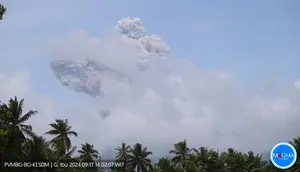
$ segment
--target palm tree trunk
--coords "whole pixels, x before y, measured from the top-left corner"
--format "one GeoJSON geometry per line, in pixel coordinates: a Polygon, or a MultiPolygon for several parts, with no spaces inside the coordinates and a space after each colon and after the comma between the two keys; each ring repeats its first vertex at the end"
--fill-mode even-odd
{"type": "Polygon", "coordinates": [[[140,164],[138,162],[137,167],[137,172],[141,172],[140,164]]]}

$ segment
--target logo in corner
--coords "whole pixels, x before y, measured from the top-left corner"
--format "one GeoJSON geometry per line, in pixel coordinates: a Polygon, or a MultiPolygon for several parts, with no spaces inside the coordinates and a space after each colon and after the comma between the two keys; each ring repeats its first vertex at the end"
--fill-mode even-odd
{"type": "Polygon", "coordinates": [[[293,166],[295,163],[297,159],[297,153],[295,149],[291,144],[283,142],[276,144],[272,149],[270,155],[271,163],[272,161],[273,165],[280,169],[287,169],[293,166]]]}

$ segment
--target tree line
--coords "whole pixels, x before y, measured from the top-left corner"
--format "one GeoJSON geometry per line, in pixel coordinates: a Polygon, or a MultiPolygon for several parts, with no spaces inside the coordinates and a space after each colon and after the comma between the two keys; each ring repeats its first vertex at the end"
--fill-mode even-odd
{"type": "MultiPolygon", "coordinates": [[[[101,161],[100,152],[95,149],[93,144],[87,143],[82,144],[79,150],[72,144],[71,137],[77,137],[78,133],[73,130],[67,119],[57,119],[52,123],[49,124],[49,130],[44,134],[53,136],[51,140],[47,140],[42,136],[36,135],[32,127],[25,122],[38,113],[32,109],[27,112],[23,112],[24,99],[20,100],[16,97],[9,99],[8,103],[0,103],[0,163],[3,165],[1,171],[60,172],[100,172],[106,169],[94,167],[54,168],[4,168],[4,163],[14,161],[18,162],[21,161],[66,162],[96,162],[101,161]],[[77,156],[73,155],[77,151],[77,156]]],[[[183,140],[173,145],[173,149],[169,151],[170,157],[161,157],[157,163],[153,163],[149,157],[152,153],[148,148],[140,143],[137,143],[132,146],[122,142],[116,149],[115,159],[126,163],[124,167],[112,168],[106,170],[113,172],[273,172],[282,171],[273,166],[271,163],[262,159],[262,154],[256,154],[251,151],[243,153],[230,147],[226,152],[220,152],[206,147],[192,148],[188,147],[186,140],[183,140]]],[[[296,149],[299,154],[300,151],[300,138],[295,138],[291,143],[296,149]]],[[[300,161],[299,158],[295,165],[287,171],[292,172],[296,172],[300,171],[300,161]]]]}

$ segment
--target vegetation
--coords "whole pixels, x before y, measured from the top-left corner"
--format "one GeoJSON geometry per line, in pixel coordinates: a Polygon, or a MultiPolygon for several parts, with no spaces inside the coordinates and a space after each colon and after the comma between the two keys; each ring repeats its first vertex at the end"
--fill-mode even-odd
{"type": "MultiPolygon", "coordinates": [[[[91,162],[101,162],[100,153],[96,150],[92,144],[88,143],[82,144],[80,149],[76,151],[76,147],[72,145],[71,136],[77,137],[78,135],[69,124],[67,119],[56,119],[54,123],[49,124],[50,129],[46,134],[54,137],[48,142],[43,136],[38,136],[26,122],[30,118],[38,112],[31,110],[25,113],[23,109],[24,100],[19,100],[15,97],[9,100],[7,104],[0,103],[0,162],[3,166],[1,171],[19,171],[54,172],[99,172],[104,170],[95,166],[88,168],[81,167],[67,168],[60,166],[56,168],[4,168],[4,163],[9,162],[16,161],[20,162],[24,161],[29,162],[48,162],[57,163],[78,162],[82,163],[91,162]],[[77,152],[76,156],[73,154],[77,152]]],[[[149,156],[153,153],[139,143],[132,146],[123,143],[116,149],[116,160],[125,162],[124,167],[114,168],[107,169],[112,172],[198,172],[274,172],[281,171],[268,162],[262,159],[262,154],[256,154],[251,151],[247,153],[242,153],[230,147],[227,152],[220,153],[212,149],[206,147],[192,148],[188,147],[186,139],[175,144],[172,150],[169,151],[170,157],[163,157],[154,165],[149,156]]],[[[300,138],[295,138],[292,143],[300,154],[300,138]]],[[[300,159],[291,169],[285,171],[296,172],[300,171],[300,159]]]]}
{"type": "Polygon", "coordinates": [[[2,5],[0,4],[0,20],[4,19],[3,18],[4,12],[5,14],[6,8],[2,5]]]}

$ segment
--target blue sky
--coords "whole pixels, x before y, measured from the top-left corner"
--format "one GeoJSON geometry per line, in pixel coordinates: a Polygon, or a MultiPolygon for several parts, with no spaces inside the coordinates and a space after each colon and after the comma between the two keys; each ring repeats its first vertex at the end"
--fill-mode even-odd
{"type": "MultiPolygon", "coordinates": [[[[12,1],[4,1],[8,6],[8,11],[2,24],[2,33],[1,37],[3,57],[7,56],[20,62],[20,67],[31,58],[40,59],[35,62],[41,65],[46,65],[41,54],[37,54],[40,46],[51,38],[68,33],[76,29],[85,29],[91,35],[104,37],[120,18],[129,16],[141,18],[148,33],[159,34],[170,45],[173,54],[179,57],[192,59],[202,67],[229,71],[241,78],[245,82],[254,80],[263,77],[279,77],[291,80],[299,76],[299,68],[300,24],[299,20],[300,16],[299,10],[300,2],[296,0],[288,1],[271,0],[267,1],[227,1],[217,3],[212,1],[182,1],[174,3],[173,1],[91,1],[83,3],[76,1],[54,1],[44,2],[30,1],[26,2],[12,1]],[[19,51],[13,49],[4,47],[16,47],[19,51]]],[[[48,69],[44,66],[40,67],[32,63],[30,69],[32,74],[39,70],[48,69]]],[[[37,76],[33,75],[34,80],[41,79],[37,76]]]]}
{"type": "Polygon", "coordinates": [[[147,1],[135,0],[115,0],[103,1],[97,0],[81,1],[77,0],[25,1],[2,0],[1,2],[7,7],[7,12],[0,24],[0,73],[8,73],[20,70],[29,72],[33,89],[38,93],[45,94],[62,104],[83,104],[87,108],[91,106],[89,97],[82,93],[77,93],[70,91],[57,80],[49,66],[50,52],[49,43],[78,29],[83,29],[92,37],[109,37],[112,29],[122,17],[139,17],[142,21],[147,33],[159,35],[171,48],[172,56],[186,59],[195,63],[197,67],[209,70],[217,70],[230,73],[235,77],[235,81],[240,83],[250,89],[260,87],[268,81],[281,82],[292,85],[294,81],[300,78],[300,10],[300,1],[296,0],[284,1],[280,0],[224,1],[209,1],[189,0],[176,2],[169,0],[160,1],[156,0],[147,1]]]}

